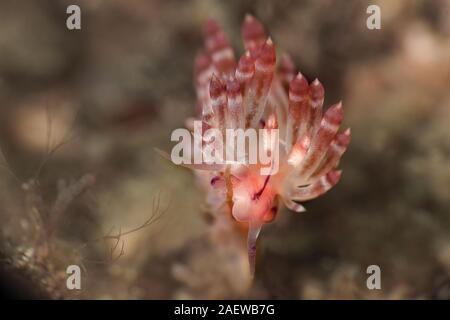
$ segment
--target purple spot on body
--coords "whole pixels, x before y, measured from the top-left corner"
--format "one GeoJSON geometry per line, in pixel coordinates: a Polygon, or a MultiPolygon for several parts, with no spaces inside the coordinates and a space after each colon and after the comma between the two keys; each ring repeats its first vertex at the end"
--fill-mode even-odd
{"type": "Polygon", "coordinates": [[[214,185],[220,178],[217,176],[216,176],[212,178],[210,183],[212,184],[210,185],[214,185]]]}

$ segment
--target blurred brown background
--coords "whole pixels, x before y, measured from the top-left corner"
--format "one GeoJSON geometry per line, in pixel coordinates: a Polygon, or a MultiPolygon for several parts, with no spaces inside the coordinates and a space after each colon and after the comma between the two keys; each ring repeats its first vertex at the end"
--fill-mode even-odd
{"type": "Polygon", "coordinates": [[[381,1],[152,1],[146,0],[0,1],[0,144],[4,157],[0,171],[0,251],[1,271],[8,275],[10,287],[18,289],[18,295],[37,298],[263,298],[318,299],[355,298],[450,298],[450,1],[381,1]],[[256,278],[253,284],[241,280],[242,264],[229,258],[225,264],[214,258],[219,250],[208,245],[207,224],[202,213],[203,195],[190,171],[173,166],[155,153],[154,147],[170,150],[170,131],[184,125],[184,119],[194,114],[195,98],[192,77],[194,55],[202,44],[201,27],[208,16],[216,18],[229,35],[239,55],[242,51],[240,25],[247,12],[262,20],[281,53],[289,51],[300,70],[310,79],[319,78],[326,89],[326,105],[343,99],[346,125],[352,128],[352,142],[341,164],[344,174],[338,186],[319,199],[306,204],[307,214],[295,215],[285,209],[274,223],[266,226],[261,236],[256,278]],[[68,291],[65,286],[66,267],[70,264],[82,265],[82,290],[68,291]],[[366,287],[366,267],[374,263],[382,267],[382,290],[369,291],[366,287]],[[81,31],[70,31],[66,27],[66,6],[77,3],[82,9],[81,31]],[[381,8],[382,30],[366,29],[367,5],[378,4],[381,8]],[[141,226],[141,230],[114,239],[107,237],[141,226]],[[145,226],[146,219],[159,218],[145,226]]]}

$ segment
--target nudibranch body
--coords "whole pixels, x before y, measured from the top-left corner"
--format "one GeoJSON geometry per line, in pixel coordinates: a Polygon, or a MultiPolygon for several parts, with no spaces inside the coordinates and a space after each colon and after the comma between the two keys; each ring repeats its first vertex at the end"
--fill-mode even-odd
{"type": "MultiPolygon", "coordinates": [[[[350,129],[337,133],[343,118],[342,103],[336,103],[323,112],[324,88],[317,79],[309,83],[301,73],[296,73],[291,58],[285,54],[280,60],[277,69],[274,43],[268,37],[262,24],[249,14],[243,22],[242,31],[245,52],[238,61],[227,37],[214,20],[208,20],[204,28],[205,48],[196,57],[194,78],[198,102],[198,119],[202,124],[200,143],[214,149],[216,145],[206,136],[209,128],[216,128],[225,134],[226,129],[267,129],[258,138],[266,152],[272,159],[271,164],[276,164],[276,169],[265,174],[261,173],[262,164],[249,161],[247,154],[238,161],[215,164],[204,163],[191,165],[207,189],[209,205],[215,214],[230,214],[236,220],[248,226],[247,246],[251,273],[254,274],[257,237],[263,225],[273,220],[282,204],[294,212],[301,212],[305,210],[299,202],[313,199],[325,193],[338,183],[342,171],[335,170],[350,141],[350,129]]],[[[234,148],[227,139],[224,149],[234,148]]],[[[193,130],[192,121],[188,127],[193,130]]]]}

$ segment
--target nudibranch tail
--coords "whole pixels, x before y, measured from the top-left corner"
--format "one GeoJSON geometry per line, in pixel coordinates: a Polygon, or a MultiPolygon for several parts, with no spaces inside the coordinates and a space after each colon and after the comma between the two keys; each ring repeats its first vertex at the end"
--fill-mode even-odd
{"type": "Polygon", "coordinates": [[[250,273],[252,277],[253,277],[255,273],[256,257],[256,245],[257,239],[262,227],[262,224],[256,221],[250,221],[248,230],[247,241],[248,258],[249,262],[250,273]]]}

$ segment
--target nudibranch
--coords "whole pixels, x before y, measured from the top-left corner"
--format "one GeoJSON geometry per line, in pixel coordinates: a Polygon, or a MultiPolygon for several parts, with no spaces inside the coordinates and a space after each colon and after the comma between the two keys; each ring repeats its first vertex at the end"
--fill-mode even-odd
{"type": "MultiPolygon", "coordinates": [[[[204,28],[204,49],[199,52],[195,61],[194,80],[198,102],[196,119],[202,123],[199,140],[202,145],[210,144],[211,149],[215,146],[206,135],[207,129],[214,128],[223,132],[228,129],[266,129],[258,139],[265,139],[263,146],[270,156],[277,154],[277,170],[262,175],[261,163],[249,161],[247,155],[238,161],[231,161],[220,164],[205,163],[186,165],[194,170],[207,190],[207,201],[214,214],[228,214],[238,222],[245,225],[250,272],[255,273],[256,241],[263,225],[274,220],[282,204],[294,212],[304,212],[304,208],[299,202],[310,200],[320,196],[336,185],[341,178],[341,171],[336,169],[350,142],[350,129],[338,133],[343,117],[342,103],[336,103],[323,111],[324,88],[317,78],[310,83],[301,73],[296,71],[291,58],[284,54],[276,66],[276,53],[273,41],[268,37],[262,24],[254,16],[247,15],[241,28],[245,52],[237,61],[229,40],[216,21],[209,19],[204,28]],[[271,133],[277,132],[277,139],[271,139],[271,133]]],[[[187,122],[188,128],[194,133],[193,118],[187,122]]],[[[232,148],[226,140],[224,148],[232,148]]]]}

